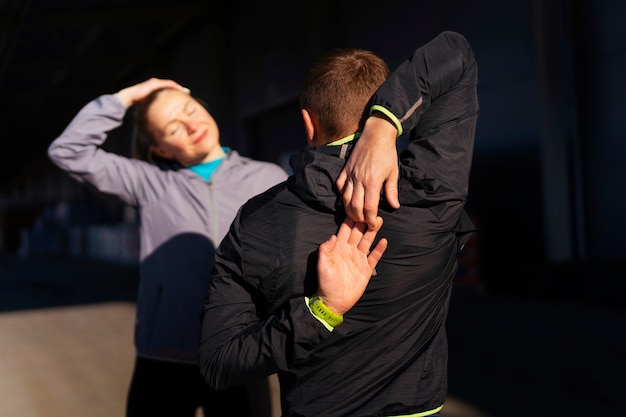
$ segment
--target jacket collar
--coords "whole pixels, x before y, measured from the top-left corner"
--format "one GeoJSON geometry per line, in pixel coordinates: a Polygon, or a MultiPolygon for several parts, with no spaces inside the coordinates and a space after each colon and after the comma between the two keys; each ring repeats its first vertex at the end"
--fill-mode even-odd
{"type": "Polygon", "coordinates": [[[289,179],[287,183],[289,190],[303,200],[306,204],[319,210],[334,212],[338,210],[344,211],[342,199],[336,187],[335,182],[352,150],[354,141],[336,146],[309,146],[294,154],[290,159],[290,165],[294,173],[289,179]]]}

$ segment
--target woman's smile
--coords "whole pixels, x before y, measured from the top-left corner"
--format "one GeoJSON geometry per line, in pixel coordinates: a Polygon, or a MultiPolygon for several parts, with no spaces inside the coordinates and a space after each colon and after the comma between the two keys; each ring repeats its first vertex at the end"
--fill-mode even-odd
{"type": "Polygon", "coordinates": [[[195,140],[193,140],[192,144],[197,144],[204,140],[208,134],[208,130],[204,130],[195,140]]]}

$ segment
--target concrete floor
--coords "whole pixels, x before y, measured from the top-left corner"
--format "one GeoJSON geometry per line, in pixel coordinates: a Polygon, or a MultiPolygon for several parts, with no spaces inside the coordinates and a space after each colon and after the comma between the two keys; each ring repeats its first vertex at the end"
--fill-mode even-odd
{"type": "MultiPolygon", "coordinates": [[[[0,313],[0,417],[66,417],[70,416],[93,417],[123,416],[127,389],[134,359],[132,337],[135,306],[130,302],[112,302],[66,307],[58,307],[0,313]]],[[[457,400],[451,398],[442,417],[481,417],[485,415],[457,400]]],[[[270,385],[273,389],[270,401],[272,417],[280,417],[280,409],[276,379],[271,377],[270,385]]]]}
{"type": "MultiPolygon", "coordinates": [[[[49,308],[0,313],[0,391],[2,398],[0,402],[0,417],[66,417],[70,416],[93,417],[123,416],[128,383],[132,370],[134,354],[132,339],[135,305],[129,302],[113,302],[88,305],[49,308]]],[[[485,415],[452,398],[441,416],[448,417],[481,417],[485,415]]],[[[273,377],[270,382],[274,389],[271,403],[273,417],[281,416],[276,381],[273,377]]]]}
{"type": "Polygon", "coordinates": [[[110,303],[80,306],[51,308],[1,313],[0,321],[0,416],[7,417],[107,417],[124,415],[125,398],[134,360],[134,350],[132,344],[134,305],[126,302],[110,303]]]}
{"type": "MultiPolygon", "coordinates": [[[[452,301],[447,325],[450,345],[449,382],[449,398],[442,412],[442,417],[550,417],[626,416],[626,311],[623,306],[610,306],[568,301],[483,297],[455,297],[452,301]]],[[[49,259],[21,261],[5,258],[0,264],[0,417],[123,417],[126,393],[134,359],[133,336],[135,305],[136,269],[86,261],[49,259]]],[[[276,379],[271,379],[272,393],[269,400],[271,417],[280,417],[276,379]]]]}

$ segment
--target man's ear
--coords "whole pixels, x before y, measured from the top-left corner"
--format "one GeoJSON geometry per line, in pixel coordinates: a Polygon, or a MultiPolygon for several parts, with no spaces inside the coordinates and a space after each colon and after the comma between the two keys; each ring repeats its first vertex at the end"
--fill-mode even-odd
{"type": "Polygon", "coordinates": [[[306,109],[301,109],[301,112],[303,119],[305,130],[309,144],[309,145],[313,142],[315,134],[315,129],[312,117],[315,117],[306,109]]]}

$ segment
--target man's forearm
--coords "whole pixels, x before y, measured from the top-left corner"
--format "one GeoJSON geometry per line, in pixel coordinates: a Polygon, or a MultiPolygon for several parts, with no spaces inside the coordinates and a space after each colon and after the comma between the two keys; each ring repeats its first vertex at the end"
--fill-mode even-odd
{"type": "Polygon", "coordinates": [[[427,111],[432,101],[452,88],[461,78],[464,72],[475,64],[474,54],[467,40],[460,34],[448,31],[440,34],[431,41],[415,50],[411,57],[401,64],[389,77],[373,97],[373,108],[394,115],[401,125],[402,129],[401,133],[411,130],[417,125],[422,114],[427,111]]]}

